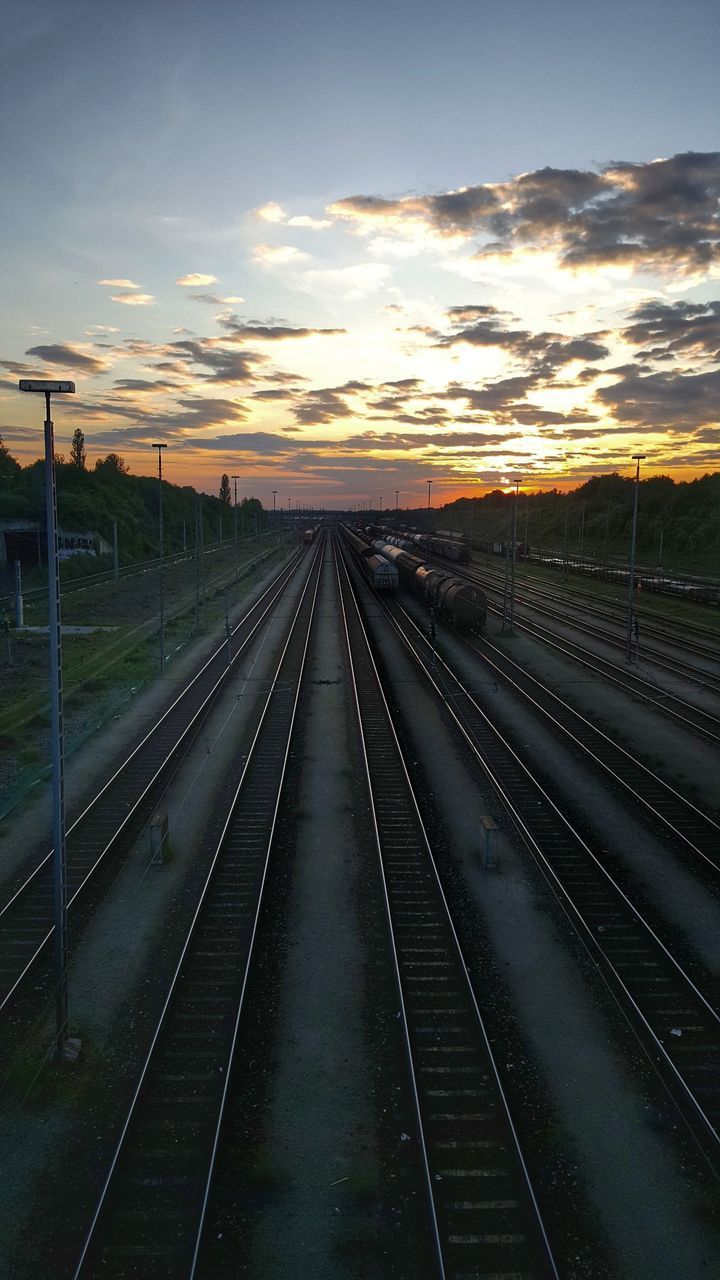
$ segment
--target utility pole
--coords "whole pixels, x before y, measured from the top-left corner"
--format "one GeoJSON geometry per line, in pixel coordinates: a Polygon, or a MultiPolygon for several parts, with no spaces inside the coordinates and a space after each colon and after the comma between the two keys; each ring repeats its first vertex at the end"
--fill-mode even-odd
{"type": "Polygon", "coordinates": [[[516,552],[517,530],[517,521],[519,497],[519,485],[522,481],[517,477],[514,483],[516,487],[513,505],[513,528],[511,544],[511,561],[510,584],[509,615],[509,633],[513,635],[514,607],[515,568],[516,552]]]}
{"type": "Polygon", "coordinates": [[[525,548],[524,553],[524,559],[527,563],[528,557],[528,548],[529,526],[529,493],[526,494],[525,515],[525,540],[524,544],[525,548]]]}
{"type": "Polygon", "coordinates": [[[566,505],[565,517],[564,540],[562,583],[565,584],[568,570],[569,556],[569,511],[566,505]]]}
{"type": "Polygon", "coordinates": [[[164,550],[163,543],[163,501],[162,478],[162,450],[167,447],[165,443],[153,443],[152,447],[158,450],[159,507],[159,539],[160,561],[159,602],[160,628],[160,675],[164,674],[164,563],[163,554],[164,550]]]}
{"type": "Polygon", "coordinates": [[[395,491],[396,501],[395,508],[397,514],[398,511],[399,491],[395,491]]]}
{"type": "Polygon", "coordinates": [[[605,545],[605,558],[606,570],[609,569],[609,537],[610,515],[611,505],[608,501],[606,511],[605,545]]]}
{"type": "Polygon", "coordinates": [[[636,465],[631,543],[630,553],[628,618],[627,627],[627,659],[629,664],[632,660],[632,649],[634,602],[634,579],[638,505],[640,468],[641,461],[645,459],[647,455],[633,455],[636,465]]]}
{"type": "Polygon", "coordinates": [[[43,394],[45,398],[46,414],[44,423],[45,479],[49,605],[48,613],[50,652],[52,769],[54,942],[56,1025],[55,1051],[57,1060],[63,1060],[68,1036],[68,991],[67,886],[64,785],[64,725],[62,671],[61,616],[53,423],[51,416],[51,393],[75,393],[74,381],[22,380],[18,383],[20,391],[43,394]]]}
{"type": "Polygon", "coordinates": [[[118,537],[117,519],[113,519],[113,561],[114,579],[119,580],[119,560],[118,537]]]}
{"type": "Polygon", "coordinates": [[[234,546],[235,568],[235,599],[236,605],[238,600],[238,533],[237,510],[237,482],[240,475],[233,475],[232,477],[234,484],[234,546]]]}
{"type": "Polygon", "coordinates": [[[580,554],[582,554],[584,545],[584,531],[585,517],[586,503],[584,499],[581,504],[581,519],[580,524],[579,547],[580,554]]]}
{"type": "Polygon", "coordinates": [[[187,551],[187,546],[186,525],[186,521],[187,520],[183,519],[183,552],[186,553],[187,551]]]}

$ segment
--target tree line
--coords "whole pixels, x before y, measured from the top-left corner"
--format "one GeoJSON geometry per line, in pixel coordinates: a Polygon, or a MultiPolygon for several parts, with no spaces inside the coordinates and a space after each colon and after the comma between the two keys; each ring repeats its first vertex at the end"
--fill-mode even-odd
{"type": "MultiPolygon", "coordinates": [[[[158,554],[158,480],[156,476],[132,475],[123,457],[114,451],[97,460],[91,470],[87,466],[84,435],[80,429],[75,430],[68,459],[61,453],[56,456],[58,519],[63,528],[98,532],[111,545],[113,540],[113,520],[117,520],[120,563],[131,563],[158,554]]],[[[234,536],[235,515],[230,498],[229,478],[223,475],[218,496],[200,494],[191,486],[179,486],[163,480],[164,549],[167,554],[195,546],[197,512],[202,522],[202,541],[205,545],[234,536]]],[[[12,456],[0,436],[0,518],[24,518],[45,524],[44,460],[38,460],[24,467],[12,456]]],[[[242,538],[263,530],[267,516],[258,498],[244,496],[237,504],[238,533],[242,538]]]]}

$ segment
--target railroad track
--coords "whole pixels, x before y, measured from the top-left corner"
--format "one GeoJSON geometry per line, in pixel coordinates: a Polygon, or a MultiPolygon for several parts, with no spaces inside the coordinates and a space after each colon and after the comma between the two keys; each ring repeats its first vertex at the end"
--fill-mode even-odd
{"type": "Polygon", "coordinates": [[[378,598],[375,605],[389,620],[415,666],[421,669],[494,790],[509,820],[535,862],[624,1013],[690,1129],[717,1170],[720,1164],[720,1019],[709,998],[695,984],[589,844],[585,842],[517,753],[444,661],[433,650],[415,622],[400,605],[389,607],[378,598]]]}
{"type": "MultiPolygon", "coordinates": [[[[547,604],[538,604],[516,592],[516,620],[530,623],[530,619],[518,613],[517,606],[528,608],[544,615],[552,620],[619,650],[624,651],[626,643],[624,636],[612,634],[606,627],[595,625],[568,615],[567,606],[555,608],[547,604]]],[[[720,680],[711,672],[677,658],[671,658],[644,643],[648,632],[643,619],[643,655],[646,661],[676,677],[680,677],[700,685],[708,692],[720,697],[720,680]]],[[[436,565],[487,590],[492,590],[501,596],[503,591],[502,583],[488,585],[487,575],[454,564],[450,568],[450,562],[433,560],[436,565]]],[[[720,653],[716,650],[709,653],[708,658],[717,665],[720,660],[720,653]]],[[[687,648],[681,640],[674,638],[670,641],[675,647],[687,648]]],[[[624,624],[613,621],[619,628],[624,624]]],[[[493,612],[501,613],[496,607],[493,612]]]]}
{"type": "MultiPolygon", "coordinates": [[[[203,724],[229,674],[276,607],[303,556],[298,552],[231,632],[231,661],[228,665],[228,642],[224,641],[68,829],[66,839],[68,910],[72,909],[94,875],[112,852],[131,843],[203,724]]],[[[52,849],[41,861],[17,878],[0,913],[0,1015],[5,1013],[30,975],[35,973],[53,935],[52,849]]]]}
{"type": "MultiPolygon", "coordinates": [[[[624,629],[627,623],[627,595],[621,603],[613,600],[601,602],[584,592],[585,599],[577,600],[578,592],[574,591],[570,599],[567,593],[559,593],[547,584],[534,579],[523,578],[522,587],[531,596],[577,609],[585,615],[590,615],[605,623],[609,623],[624,629]]],[[[652,615],[646,614],[643,620],[643,633],[715,662],[720,659],[717,636],[711,630],[678,623],[683,630],[680,636],[665,627],[652,615]]],[[[495,573],[501,582],[504,576],[495,568],[495,573]]]]}
{"type": "Polygon", "coordinates": [[[493,1276],[554,1277],[558,1275],[505,1093],[431,851],[345,565],[340,562],[338,580],[356,713],[359,723],[406,1047],[421,1160],[439,1276],[444,1277],[493,1276]]]}
{"type": "Polygon", "coordinates": [[[490,670],[528,703],[611,779],[613,783],[620,787],[666,831],[686,849],[696,856],[705,869],[720,873],[720,823],[689,800],[541,682],[516,663],[496,645],[486,639],[480,643],[465,639],[467,649],[482,660],[483,670],[490,670]]]}
{"type": "Polygon", "coordinates": [[[125,1121],[75,1273],[75,1280],[99,1277],[121,1280],[187,1280],[195,1274],[253,951],[318,590],[323,546],[320,542],[247,759],[125,1121]]]}
{"type": "Polygon", "coordinates": [[[708,742],[720,745],[720,717],[702,709],[660,687],[652,681],[589,650],[534,623],[514,619],[515,629],[537,639],[560,654],[615,685],[681,726],[701,736],[708,742]]]}

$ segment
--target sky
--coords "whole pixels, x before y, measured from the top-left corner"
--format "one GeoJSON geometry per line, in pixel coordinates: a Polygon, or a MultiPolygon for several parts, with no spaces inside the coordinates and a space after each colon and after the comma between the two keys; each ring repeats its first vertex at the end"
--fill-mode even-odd
{"type": "Polygon", "coordinates": [[[715,0],[446,0],[442,5],[421,0],[194,0],[3,0],[0,4],[0,280],[0,436],[23,464],[41,455],[43,401],[17,391],[21,377],[73,378],[77,394],[54,400],[56,449],[67,454],[74,428],[84,431],[89,464],[114,451],[137,473],[152,474],[161,441],[167,479],[217,493],[222,473],[239,474],[238,493],[331,508],[422,504],[431,478],[434,504],[508,485],[518,476],[525,490],[569,488],[604,472],[633,473],[632,454],[646,454],[642,472],[688,479],[720,468],[720,76],[720,7],[715,0]]]}

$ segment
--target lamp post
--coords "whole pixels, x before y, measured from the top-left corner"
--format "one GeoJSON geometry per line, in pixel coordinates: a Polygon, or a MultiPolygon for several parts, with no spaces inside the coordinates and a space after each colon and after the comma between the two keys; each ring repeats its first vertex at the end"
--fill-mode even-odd
{"type": "Polygon", "coordinates": [[[427,522],[428,532],[430,531],[431,515],[430,517],[431,505],[431,487],[433,482],[432,478],[427,480],[428,492],[428,500],[427,509],[428,513],[427,518],[427,522]]]}
{"type": "Polygon", "coordinates": [[[636,463],[636,470],[630,555],[629,590],[627,633],[627,659],[629,664],[632,660],[632,649],[634,590],[635,555],[636,543],[637,521],[639,488],[640,464],[648,455],[631,455],[636,463]]]}
{"type": "Polygon", "coordinates": [[[163,548],[163,502],[162,479],[162,450],[167,447],[165,443],[153,443],[151,447],[156,448],[158,452],[159,505],[159,537],[160,559],[159,603],[160,625],[160,675],[164,674],[164,571],[163,548]]]}
{"type": "Polygon", "coordinates": [[[19,380],[19,391],[45,395],[46,413],[44,425],[48,584],[49,590],[49,633],[51,701],[53,854],[54,946],[56,1018],[56,1058],[62,1059],[68,1032],[67,947],[67,891],[64,790],[64,744],[61,623],[57,520],[57,502],[55,478],[53,426],[50,407],[52,393],[75,393],[75,383],[70,381],[19,380]]]}
{"type": "Polygon", "coordinates": [[[235,599],[237,605],[238,591],[238,533],[237,510],[237,482],[240,475],[233,475],[232,477],[234,484],[234,549],[235,571],[235,599]]]}
{"type": "Polygon", "coordinates": [[[397,514],[398,509],[399,491],[395,491],[396,503],[395,508],[397,514]]]}
{"type": "Polygon", "coordinates": [[[275,523],[276,507],[276,499],[277,491],[273,489],[273,514],[274,518],[273,523],[275,523]]]}

